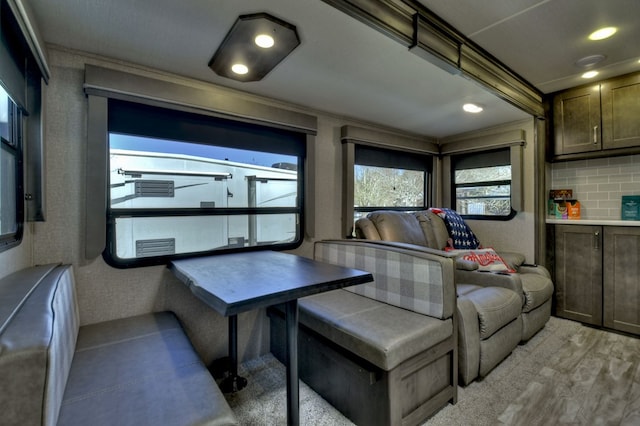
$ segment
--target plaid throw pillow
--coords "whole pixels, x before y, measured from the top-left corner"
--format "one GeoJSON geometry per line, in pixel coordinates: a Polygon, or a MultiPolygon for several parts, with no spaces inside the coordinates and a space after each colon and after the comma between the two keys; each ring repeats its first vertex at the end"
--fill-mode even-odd
{"type": "Polygon", "coordinates": [[[446,208],[434,208],[429,210],[431,210],[443,219],[445,223],[448,232],[454,249],[475,249],[481,247],[480,242],[461,216],[456,211],[446,208]]]}

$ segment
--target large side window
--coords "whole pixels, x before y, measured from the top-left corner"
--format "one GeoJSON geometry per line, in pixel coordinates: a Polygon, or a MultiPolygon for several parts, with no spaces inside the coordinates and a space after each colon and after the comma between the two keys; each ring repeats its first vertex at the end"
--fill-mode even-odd
{"type": "Polygon", "coordinates": [[[510,147],[491,151],[452,156],[452,188],[453,192],[452,197],[454,209],[467,218],[481,219],[485,218],[496,219],[509,219],[515,214],[511,204],[512,168],[510,154],[510,147]]]}
{"type": "Polygon", "coordinates": [[[22,178],[21,119],[21,112],[5,91],[0,85],[0,222],[0,251],[19,243],[22,233],[23,214],[22,189],[22,178]]]}
{"type": "Polygon", "coordinates": [[[376,148],[364,145],[356,145],[355,150],[354,179],[354,219],[361,217],[372,211],[384,209],[386,210],[411,211],[421,210],[427,207],[430,199],[428,191],[432,160],[431,156],[387,149],[376,148]]]}
{"type": "Polygon", "coordinates": [[[109,262],[118,266],[132,266],[163,262],[168,258],[193,254],[258,249],[285,249],[297,247],[302,242],[303,182],[303,167],[305,155],[305,134],[192,113],[109,99],[108,115],[109,147],[109,193],[107,229],[108,242],[105,254],[109,262]]]}

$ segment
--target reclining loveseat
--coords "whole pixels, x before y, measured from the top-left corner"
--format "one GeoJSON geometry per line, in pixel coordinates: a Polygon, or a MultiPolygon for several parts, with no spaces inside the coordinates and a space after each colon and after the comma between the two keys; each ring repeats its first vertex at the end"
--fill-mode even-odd
{"type": "MultiPolygon", "coordinates": [[[[525,264],[523,254],[497,251],[497,256],[505,265],[500,271],[483,271],[477,262],[460,260],[456,264],[455,278],[456,283],[459,335],[459,376],[462,383],[466,385],[476,378],[485,376],[498,364],[520,343],[526,342],[542,328],[550,318],[553,288],[549,272],[542,266],[525,264]]],[[[356,238],[377,241],[396,241],[438,250],[452,249],[461,252],[459,259],[470,250],[477,249],[479,244],[473,232],[456,212],[448,209],[435,209],[411,213],[388,211],[375,211],[356,221],[356,238]],[[460,234],[464,234],[464,242],[460,242],[460,234]],[[463,244],[466,250],[460,250],[463,244]]]]}

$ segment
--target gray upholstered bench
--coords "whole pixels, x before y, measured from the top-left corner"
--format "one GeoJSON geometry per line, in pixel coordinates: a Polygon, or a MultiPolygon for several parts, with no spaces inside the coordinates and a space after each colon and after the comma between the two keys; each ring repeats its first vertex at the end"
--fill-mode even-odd
{"type": "Polygon", "coordinates": [[[45,265],[25,269],[0,280],[0,380],[2,387],[0,394],[0,411],[3,425],[236,425],[237,421],[219,389],[196,353],[175,315],[169,312],[148,314],[80,327],[72,266],[45,265]]]}
{"type": "MultiPolygon", "coordinates": [[[[454,272],[453,258],[447,256],[412,250],[392,243],[386,245],[350,240],[316,242],[315,259],[369,271],[374,275],[374,282],[306,297],[299,300],[299,364],[300,378],[355,423],[364,425],[419,424],[450,402],[455,403],[457,395],[457,375],[454,272]]],[[[271,321],[271,352],[284,363],[285,336],[283,312],[275,307],[268,310],[271,321]]]]}

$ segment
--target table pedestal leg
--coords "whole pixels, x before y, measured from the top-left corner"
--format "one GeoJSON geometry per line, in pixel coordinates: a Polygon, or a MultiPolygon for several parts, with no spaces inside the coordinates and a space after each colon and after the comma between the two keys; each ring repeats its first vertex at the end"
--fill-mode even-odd
{"type": "Polygon", "coordinates": [[[237,372],[238,362],[237,339],[237,315],[232,315],[228,317],[228,339],[229,361],[229,371],[227,376],[220,382],[220,389],[225,393],[237,392],[247,386],[247,381],[245,378],[238,376],[237,372]]]}
{"type": "Polygon", "coordinates": [[[287,383],[287,424],[290,426],[299,426],[299,392],[298,369],[298,301],[295,299],[290,301],[286,302],[286,325],[287,383]]]}

